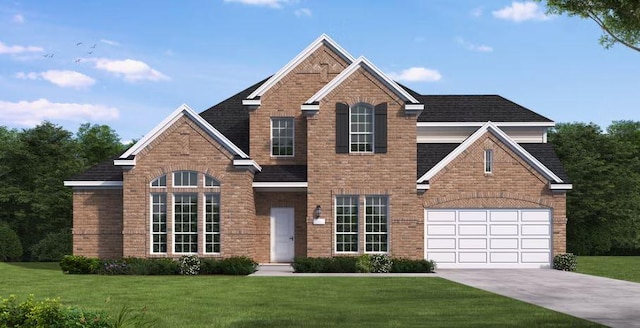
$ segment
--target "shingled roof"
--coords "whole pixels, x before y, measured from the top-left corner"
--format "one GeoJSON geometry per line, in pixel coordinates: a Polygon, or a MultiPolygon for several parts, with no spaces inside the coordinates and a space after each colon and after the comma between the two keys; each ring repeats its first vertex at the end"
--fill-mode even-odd
{"type": "Polygon", "coordinates": [[[254,182],[307,182],[307,165],[266,165],[262,167],[262,171],[256,173],[254,178],[254,182]]]}
{"type": "Polygon", "coordinates": [[[69,181],[123,181],[123,173],[121,167],[114,166],[113,161],[119,158],[119,156],[115,156],[96,165],[88,169],[84,172],[76,175],[66,180],[69,181]]]}

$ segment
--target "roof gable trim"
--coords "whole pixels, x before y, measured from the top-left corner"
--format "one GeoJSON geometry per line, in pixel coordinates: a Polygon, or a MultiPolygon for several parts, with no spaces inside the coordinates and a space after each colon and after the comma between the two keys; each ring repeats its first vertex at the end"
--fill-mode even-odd
{"type": "Polygon", "coordinates": [[[458,156],[479,139],[483,135],[487,132],[493,133],[497,137],[506,145],[533,167],[535,169],[544,175],[547,179],[552,180],[552,184],[562,184],[563,180],[561,179],[511,138],[493,123],[489,121],[487,122],[433,167],[421,177],[418,179],[417,183],[424,183],[429,181],[434,176],[443,169],[458,156]]]}
{"type": "MultiPolygon", "coordinates": [[[[324,44],[331,48],[333,51],[341,57],[349,64],[354,62],[356,59],[326,34],[323,34],[314,41],[275,74],[259,87],[246,98],[247,100],[256,98],[261,96],[314,52],[324,44]]],[[[260,100],[256,99],[255,101],[245,103],[243,100],[243,104],[248,105],[255,106],[260,104],[260,100]]]]}

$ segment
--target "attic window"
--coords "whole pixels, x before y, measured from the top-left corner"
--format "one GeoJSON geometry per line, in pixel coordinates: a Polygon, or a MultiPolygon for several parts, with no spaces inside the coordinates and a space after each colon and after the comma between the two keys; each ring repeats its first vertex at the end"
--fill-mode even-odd
{"type": "Polygon", "coordinates": [[[155,179],[151,182],[151,187],[166,187],[166,174],[155,179]]]}
{"type": "Polygon", "coordinates": [[[491,149],[485,149],[484,154],[484,173],[491,174],[493,170],[493,150],[491,149]]]}

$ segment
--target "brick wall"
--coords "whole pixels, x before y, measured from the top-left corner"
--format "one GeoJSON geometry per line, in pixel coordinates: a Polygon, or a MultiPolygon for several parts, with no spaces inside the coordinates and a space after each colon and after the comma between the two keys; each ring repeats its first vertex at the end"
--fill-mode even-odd
{"type": "Polygon", "coordinates": [[[122,244],[122,216],[123,212],[122,201],[122,190],[118,189],[74,189],[73,194],[73,254],[91,257],[97,257],[110,259],[117,258],[121,258],[123,253],[122,244]]]}

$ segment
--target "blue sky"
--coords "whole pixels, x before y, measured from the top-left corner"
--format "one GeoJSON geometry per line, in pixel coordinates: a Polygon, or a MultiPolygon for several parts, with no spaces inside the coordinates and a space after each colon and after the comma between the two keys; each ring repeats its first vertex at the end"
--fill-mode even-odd
{"type": "Polygon", "coordinates": [[[604,128],[615,120],[640,120],[639,94],[640,54],[619,45],[607,51],[598,44],[600,30],[593,22],[576,18],[546,16],[544,5],[524,1],[483,1],[413,0],[399,1],[255,0],[163,1],[158,0],[66,1],[28,1],[0,0],[0,125],[18,129],[32,127],[46,119],[75,133],[80,123],[106,124],[114,128],[124,141],[141,137],[183,103],[200,112],[275,72],[324,32],[355,57],[363,55],[396,80],[423,94],[499,94],[558,122],[594,122],[604,128]]]}

